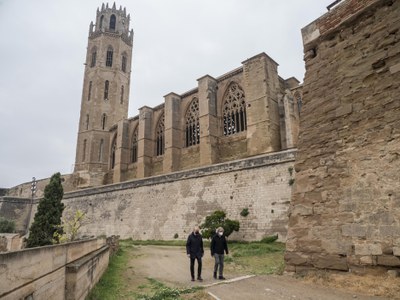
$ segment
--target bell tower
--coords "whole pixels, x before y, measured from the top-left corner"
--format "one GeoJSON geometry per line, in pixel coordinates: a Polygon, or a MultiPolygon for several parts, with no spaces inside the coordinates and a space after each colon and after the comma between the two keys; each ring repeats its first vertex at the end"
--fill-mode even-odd
{"type": "Polygon", "coordinates": [[[133,30],[129,29],[130,15],[126,13],[126,9],[116,9],[115,2],[112,7],[102,4],[101,9],[97,9],[95,24],[90,23],[84,75],[76,154],[74,174],[79,178],[77,183],[78,187],[97,186],[103,184],[105,174],[110,167],[111,135],[110,130],[119,121],[127,118],[128,113],[133,37],[133,30]]]}

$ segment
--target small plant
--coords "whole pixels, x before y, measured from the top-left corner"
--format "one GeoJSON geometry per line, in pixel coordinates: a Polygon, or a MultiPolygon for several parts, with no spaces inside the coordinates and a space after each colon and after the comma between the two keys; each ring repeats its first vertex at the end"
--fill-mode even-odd
{"type": "Polygon", "coordinates": [[[288,171],[291,177],[293,174],[293,167],[290,167],[289,166],[288,171]]]}
{"type": "Polygon", "coordinates": [[[0,217],[0,233],[14,233],[15,231],[15,223],[14,221],[10,220],[0,217]]]}
{"type": "Polygon", "coordinates": [[[293,178],[289,179],[289,183],[288,181],[289,186],[292,186],[294,184],[295,180],[296,179],[293,178]]]}
{"type": "Polygon", "coordinates": [[[264,237],[261,241],[261,243],[267,243],[267,244],[275,242],[278,238],[278,235],[274,235],[272,236],[268,236],[264,237]]]}
{"type": "Polygon", "coordinates": [[[178,233],[175,233],[174,235],[174,239],[177,239],[179,237],[178,233]]]}
{"type": "Polygon", "coordinates": [[[66,218],[66,220],[63,220],[61,225],[58,226],[59,230],[55,232],[53,236],[54,238],[53,244],[59,243],[63,243],[72,241],[76,240],[77,236],[78,236],[78,232],[82,225],[82,222],[86,214],[79,210],[77,210],[74,215],[73,217],[66,218]]]}
{"type": "Polygon", "coordinates": [[[249,211],[248,208],[244,208],[241,212],[240,215],[243,217],[245,217],[249,215],[249,211]]]}

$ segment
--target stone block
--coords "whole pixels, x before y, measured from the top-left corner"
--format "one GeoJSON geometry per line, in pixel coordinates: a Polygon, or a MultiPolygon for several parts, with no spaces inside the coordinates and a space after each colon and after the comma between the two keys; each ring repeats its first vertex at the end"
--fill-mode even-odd
{"type": "Polygon", "coordinates": [[[346,271],[349,269],[347,262],[347,258],[343,256],[337,255],[325,255],[317,254],[312,256],[311,263],[317,268],[326,269],[330,269],[346,271]]]}
{"type": "Polygon", "coordinates": [[[378,256],[377,263],[379,265],[386,266],[399,267],[400,265],[400,258],[396,257],[397,256],[382,255],[380,256],[378,256]]]}
{"type": "Polygon", "coordinates": [[[398,256],[400,256],[400,247],[393,247],[393,255],[398,256]]]}
{"type": "Polygon", "coordinates": [[[399,277],[400,273],[398,270],[388,270],[387,272],[389,277],[395,278],[399,277]]]}
{"type": "Polygon", "coordinates": [[[389,68],[390,73],[393,74],[394,74],[400,71],[400,63],[399,63],[395,65],[394,65],[389,68]]]}
{"type": "Polygon", "coordinates": [[[286,252],[284,256],[285,261],[287,265],[306,265],[307,263],[307,255],[301,255],[300,253],[292,252],[286,252]]]}
{"type": "Polygon", "coordinates": [[[343,236],[358,237],[365,237],[367,232],[367,227],[363,225],[355,224],[346,224],[341,227],[343,236]]]}
{"type": "Polygon", "coordinates": [[[312,215],[313,213],[313,208],[309,206],[301,205],[296,205],[292,210],[292,215],[298,215],[305,216],[312,215]]]}
{"type": "Polygon", "coordinates": [[[366,255],[381,255],[382,253],[382,246],[379,244],[356,244],[355,247],[355,255],[365,256],[366,255]]]}
{"type": "Polygon", "coordinates": [[[372,256],[363,256],[359,258],[360,263],[363,265],[371,265],[373,264],[373,260],[372,256]]]}

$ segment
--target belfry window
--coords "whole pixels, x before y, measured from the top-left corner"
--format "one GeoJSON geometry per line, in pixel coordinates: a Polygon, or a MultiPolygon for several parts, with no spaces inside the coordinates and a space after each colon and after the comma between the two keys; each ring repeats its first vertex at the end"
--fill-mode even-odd
{"type": "Polygon", "coordinates": [[[138,130],[137,127],[133,134],[132,139],[131,156],[131,163],[136,163],[138,158],[138,130]]]}
{"type": "Polygon", "coordinates": [[[108,47],[106,57],[106,67],[112,67],[113,59],[113,49],[112,47],[108,47]]]}
{"type": "Polygon", "coordinates": [[[91,56],[90,67],[94,67],[96,64],[97,51],[96,48],[94,48],[91,53],[91,56]]]}
{"type": "Polygon", "coordinates": [[[104,92],[104,100],[108,100],[109,92],[109,81],[107,80],[105,81],[104,92]]]}
{"type": "Polygon", "coordinates": [[[121,104],[123,104],[124,100],[124,85],[122,85],[121,88],[120,103],[121,104]]]}
{"type": "Polygon", "coordinates": [[[116,25],[116,17],[113,13],[113,15],[111,15],[110,20],[110,27],[109,25],[110,31],[115,31],[116,25]]]}
{"type": "Polygon", "coordinates": [[[164,120],[164,113],[163,113],[158,122],[157,128],[156,131],[156,156],[160,156],[164,154],[165,148],[165,139],[164,135],[165,131],[164,120]]]}
{"type": "Polygon", "coordinates": [[[223,113],[223,134],[226,136],[235,134],[247,130],[246,107],[245,96],[243,91],[240,86],[236,83],[231,83],[228,88],[228,89],[224,98],[222,113],[223,113]]]}
{"type": "Polygon", "coordinates": [[[185,146],[188,147],[195,145],[200,143],[200,133],[199,112],[199,103],[198,98],[194,98],[190,104],[190,105],[186,113],[185,120],[186,118],[185,142],[185,146]]]}
{"type": "Polygon", "coordinates": [[[102,115],[101,126],[104,131],[105,130],[107,117],[105,113],[102,115]]]}
{"type": "Polygon", "coordinates": [[[87,100],[90,101],[91,97],[92,85],[92,81],[89,82],[88,92],[88,96],[87,100]]]}
{"type": "Polygon", "coordinates": [[[104,16],[103,14],[100,18],[100,20],[99,29],[102,30],[103,26],[104,16]]]}
{"type": "Polygon", "coordinates": [[[112,144],[111,151],[111,155],[110,159],[111,165],[110,165],[112,170],[113,168],[114,170],[115,165],[116,149],[116,137],[115,137],[112,144]]]}
{"type": "Polygon", "coordinates": [[[124,53],[122,56],[121,68],[124,73],[126,72],[127,58],[126,54],[124,53]]]}

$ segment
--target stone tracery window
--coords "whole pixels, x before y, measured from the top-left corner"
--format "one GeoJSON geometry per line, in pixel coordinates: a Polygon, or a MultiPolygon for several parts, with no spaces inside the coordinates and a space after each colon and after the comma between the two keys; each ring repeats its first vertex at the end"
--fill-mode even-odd
{"type": "Polygon", "coordinates": [[[164,121],[165,119],[164,112],[161,117],[159,119],[156,129],[156,156],[160,156],[164,154],[165,150],[165,128],[164,121]]]}
{"type": "Polygon", "coordinates": [[[136,163],[138,158],[138,129],[136,128],[133,134],[132,139],[131,156],[131,163],[136,163]]]}
{"type": "Polygon", "coordinates": [[[222,112],[223,116],[223,132],[224,136],[232,135],[247,130],[246,107],[245,96],[244,92],[241,88],[237,83],[233,82],[229,86],[225,95],[224,99],[222,112]]]}
{"type": "Polygon", "coordinates": [[[112,67],[113,59],[113,49],[110,45],[107,50],[106,57],[106,67],[112,67]]]}
{"type": "Polygon", "coordinates": [[[91,53],[91,58],[90,67],[94,67],[96,64],[97,52],[97,48],[95,47],[93,47],[91,53]]]}
{"type": "Polygon", "coordinates": [[[110,26],[109,24],[110,31],[115,31],[116,25],[116,17],[113,13],[110,18],[110,26]]]}
{"type": "Polygon", "coordinates": [[[127,56],[125,52],[122,55],[122,57],[121,68],[124,73],[126,72],[127,60],[127,56]]]}
{"type": "Polygon", "coordinates": [[[295,100],[296,98],[298,112],[300,116],[300,114],[302,105],[302,98],[300,93],[298,92],[297,91],[294,95],[295,100]]]}
{"type": "Polygon", "coordinates": [[[198,98],[194,98],[191,102],[185,116],[186,123],[185,138],[185,146],[188,147],[195,145],[200,143],[200,134],[199,111],[199,102],[198,98]]]}

